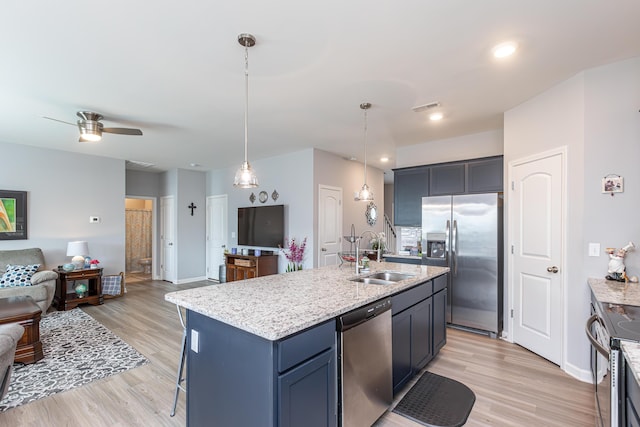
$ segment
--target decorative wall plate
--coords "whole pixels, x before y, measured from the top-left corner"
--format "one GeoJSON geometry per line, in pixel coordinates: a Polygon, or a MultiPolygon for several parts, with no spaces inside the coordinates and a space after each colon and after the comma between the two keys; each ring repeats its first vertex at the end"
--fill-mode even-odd
{"type": "Polygon", "coordinates": [[[265,203],[268,199],[268,195],[266,191],[261,191],[259,194],[259,200],[261,203],[265,203]]]}
{"type": "Polygon", "coordinates": [[[272,198],[275,202],[278,199],[279,195],[277,191],[275,189],[271,195],[272,198]]]}
{"type": "Polygon", "coordinates": [[[249,200],[252,202],[250,203],[254,203],[256,199],[256,197],[254,193],[252,192],[250,196],[249,195],[249,200]]]}

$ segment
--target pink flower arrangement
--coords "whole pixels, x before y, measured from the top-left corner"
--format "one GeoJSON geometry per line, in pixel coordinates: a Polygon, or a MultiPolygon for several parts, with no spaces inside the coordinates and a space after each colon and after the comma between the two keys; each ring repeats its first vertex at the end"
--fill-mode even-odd
{"type": "Polygon", "coordinates": [[[95,264],[95,265],[99,264],[99,260],[95,259],[92,259],[90,262],[90,264],[95,264]]]}
{"type": "Polygon", "coordinates": [[[297,243],[295,237],[289,241],[289,239],[285,239],[285,243],[288,248],[283,250],[285,256],[289,262],[289,266],[287,268],[287,272],[299,270],[302,270],[302,263],[304,258],[304,254],[306,246],[307,238],[305,237],[300,245],[297,243]]]}

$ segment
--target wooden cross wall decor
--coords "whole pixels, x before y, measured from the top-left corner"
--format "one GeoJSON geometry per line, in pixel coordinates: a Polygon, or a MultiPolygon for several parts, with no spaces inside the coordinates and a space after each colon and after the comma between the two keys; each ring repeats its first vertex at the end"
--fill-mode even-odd
{"type": "Polygon", "coordinates": [[[196,207],[192,201],[191,203],[188,207],[190,210],[191,208],[191,216],[195,215],[194,214],[194,209],[198,208],[197,207],[197,205],[196,207]]]}

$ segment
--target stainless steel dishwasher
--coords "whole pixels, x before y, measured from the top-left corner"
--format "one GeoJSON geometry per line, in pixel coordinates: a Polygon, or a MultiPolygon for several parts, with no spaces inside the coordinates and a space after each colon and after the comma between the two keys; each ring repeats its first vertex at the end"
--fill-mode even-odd
{"type": "Polygon", "coordinates": [[[344,427],[369,427],[391,406],[393,398],[392,371],[392,338],[391,299],[385,299],[339,316],[338,328],[340,333],[340,345],[339,360],[340,366],[339,379],[340,397],[339,404],[340,424],[344,427]]]}

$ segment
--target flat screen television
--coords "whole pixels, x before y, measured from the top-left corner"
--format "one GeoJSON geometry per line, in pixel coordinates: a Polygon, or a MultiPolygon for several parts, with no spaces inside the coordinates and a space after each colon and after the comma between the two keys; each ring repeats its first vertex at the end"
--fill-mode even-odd
{"type": "Polygon", "coordinates": [[[284,246],[284,205],[271,205],[267,206],[262,206],[238,208],[238,245],[245,246],[272,247],[284,246]]]}

